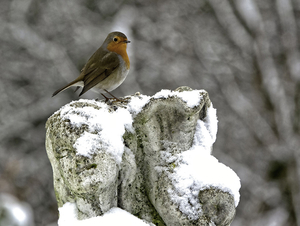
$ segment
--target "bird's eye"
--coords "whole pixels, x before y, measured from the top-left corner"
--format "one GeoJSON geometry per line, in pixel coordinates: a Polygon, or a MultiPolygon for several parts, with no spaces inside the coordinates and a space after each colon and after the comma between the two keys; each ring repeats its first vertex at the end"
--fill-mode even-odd
{"type": "Polygon", "coordinates": [[[113,38],[113,41],[116,42],[118,41],[118,38],[114,37],[116,38],[113,38]]]}

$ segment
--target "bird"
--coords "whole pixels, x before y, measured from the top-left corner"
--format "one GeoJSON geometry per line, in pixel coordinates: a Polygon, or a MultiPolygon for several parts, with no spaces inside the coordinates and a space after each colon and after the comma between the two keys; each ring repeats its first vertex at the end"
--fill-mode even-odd
{"type": "Polygon", "coordinates": [[[127,44],[131,42],[127,39],[126,35],[121,32],[116,31],[108,34],[108,35],[103,43],[89,59],[85,65],[82,69],[80,74],[75,80],[71,82],[67,85],[57,90],[53,93],[52,97],[65,90],[73,86],[77,86],[75,93],[79,87],[84,87],[79,95],[80,96],[86,92],[91,89],[94,91],[99,92],[105,97],[106,101],[110,99],[103,94],[105,92],[109,93],[113,97],[118,100],[120,100],[113,95],[109,92],[112,91],[118,87],[123,83],[127,76],[130,68],[130,63],[129,58],[127,52],[127,44]]]}

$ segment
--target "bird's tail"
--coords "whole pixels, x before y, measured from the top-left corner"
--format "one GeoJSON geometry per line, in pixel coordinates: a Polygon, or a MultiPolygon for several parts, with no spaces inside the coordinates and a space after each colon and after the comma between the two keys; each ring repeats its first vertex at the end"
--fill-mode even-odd
{"type": "Polygon", "coordinates": [[[71,87],[72,86],[82,86],[84,85],[83,81],[80,80],[79,82],[77,79],[67,85],[55,91],[52,95],[52,97],[65,90],[71,87]]]}

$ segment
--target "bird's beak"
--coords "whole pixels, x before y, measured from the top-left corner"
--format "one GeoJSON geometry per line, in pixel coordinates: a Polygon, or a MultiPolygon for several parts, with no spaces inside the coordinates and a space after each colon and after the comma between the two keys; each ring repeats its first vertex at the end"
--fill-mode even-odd
{"type": "Polygon", "coordinates": [[[125,43],[130,43],[130,41],[128,40],[124,40],[125,43]]]}

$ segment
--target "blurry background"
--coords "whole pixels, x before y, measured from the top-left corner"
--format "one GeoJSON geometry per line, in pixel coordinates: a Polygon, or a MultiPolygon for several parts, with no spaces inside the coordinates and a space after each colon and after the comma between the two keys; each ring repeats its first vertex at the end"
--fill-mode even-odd
{"type": "MultiPolygon", "coordinates": [[[[140,0],[125,1],[121,0],[0,0],[0,192],[10,194],[22,202],[29,204],[33,210],[34,221],[36,226],[49,224],[57,221],[58,215],[57,206],[53,189],[52,170],[44,148],[45,132],[44,126],[47,118],[63,105],[79,97],[70,89],[51,99],[52,93],[78,76],[80,70],[88,59],[101,44],[109,32],[116,30],[123,31],[131,42],[128,47],[129,55],[132,64],[129,75],[123,84],[112,93],[117,96],[131,95],[138,91],[143,94],[152,95],[162,89],[173,89],[185,85],[195,89],[206,89],[218,113],[219,128],[213,154],[223,163],[231,167],[241,178],[241,199],[232,226],[300,226],[300,139],[299,135],[300,123],[300,59],[299,51],[300,23],[300,0],[163,0],[144,1],[140,0]]],[[[81,98],[93,99],[100,97],[95,93],[89,92],[81,98]]]]}

